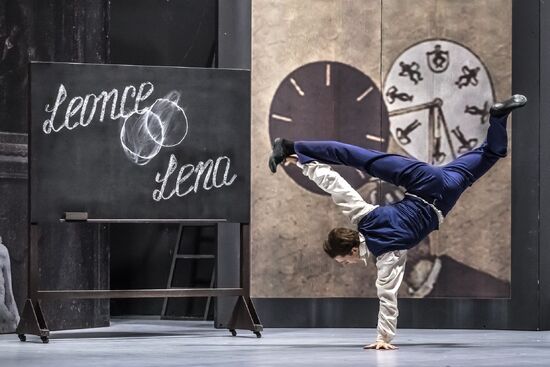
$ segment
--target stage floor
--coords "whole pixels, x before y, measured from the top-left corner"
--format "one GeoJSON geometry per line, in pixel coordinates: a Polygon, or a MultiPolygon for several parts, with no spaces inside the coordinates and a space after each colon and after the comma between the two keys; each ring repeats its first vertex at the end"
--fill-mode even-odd
{"type": "Polygon", "coordinates": [[[375,329],[267,329],[260,340],[250,332],[240,331],[238,337],[232,337],[227,330],[213,330],[212,323],[184,321],[166,321],[139,319],[114,319],[110,328],[89,329],[73,331],[53,332],[49,344],[43,344],[37,337],[29,336],[27,342],[21,343],[15,334],[0,336],[0,367],[18,366],[93,367],[116,366],[239,366],[383,366],[467,366],[471,367],[492,366],[550,366],[550,332],[455,330],[423,330],[401,329],[396,344],[401,348],[396,351],[374,351],[361,349],[364,344],[373,340],[375,335],[375,329]]]}

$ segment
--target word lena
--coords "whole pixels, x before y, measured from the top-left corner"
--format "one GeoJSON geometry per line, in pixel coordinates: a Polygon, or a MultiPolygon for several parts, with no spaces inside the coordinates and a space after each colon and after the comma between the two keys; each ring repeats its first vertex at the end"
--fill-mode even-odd
{"type": "Polygon", "coordinates": [[[214,163],[214,159],[209,159],[205,162],[199,161],[195,166],[191,164],[186,164],[180,168],[178,175],[172,182],[173,189],[168,193],[169,189],[167,189],[170,180],[170,176],[176,171],[178,163],[176,158],[173,153],[170,157],[166,172],[163,177],[159,172],[155,177],[156,182],[161,184],[160,189],[155,189],[152,196],[155,201],[167,200],[176,195],[179,197],[185,196],[192,192],[196,193],[200,187],[205,190],[210,190],[213,188],[220,188],[224,186],[230,186],[238,176],[235,174],[228,180],[229,171],[231,162],[227,156],[222,156],[217,158],[214,163]],[[225,162],[225,170],[220,183],[218,176],[222,162],[225,162]],[[187,180],[191,181],[186,186],[185,184],[187,180]],[[194,180],[189,178],[195,174],[194,180]]]}
{"type": "Polygon", "coordinates": [[[50,118],[45,120],[43,124],[43,133],[48,134],[54,132],[58,132],[64,128],[71,130],[80,125],[84,127],[89,125],[95,116],[98,105],[102,105],[99,114],[99,121],[103,121],[105,117],[109,102],[110,102],[110,112],[109,116],[112,121],[122,117],[125,118],[135,113],[142,114],[147,111],[148,106],[140,109],[139,104],[144,101],[152,94],[154,87],[152,83],[148,82],[144,82],[137,88],[131,85],[125,87],[120,96],[120,101],[118,104],[119,96],[119,92],[116,88],[108,92],[103,91],[97,95],[92,93],[82,96],[74,96],[68,103],[65,110],[64,116],[57,124],[55,120],[58,111],[67,98],[67,91],[64,85],[60,84],[55,102],[51,107],[48,103],[45,107],[45,111],[51,114],[50,118]],[[126,106],[128,96],[134,100],[130,108],[126,106]],[[78,114],[79,117],[71,121],[72,117],[78,114]]]}

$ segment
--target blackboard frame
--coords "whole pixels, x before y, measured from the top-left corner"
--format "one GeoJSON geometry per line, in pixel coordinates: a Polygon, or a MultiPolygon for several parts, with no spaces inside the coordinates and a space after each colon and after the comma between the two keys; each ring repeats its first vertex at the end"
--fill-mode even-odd
{"type": "MultiPolygon", "coordinates": [[[[250,285],[248,281],[250,264],[249,241],[250,199],[250,96],[244,106],[248,118],[246,122],[247,130],[245,137],[244,149],[248,152],[245,166],[248,174],[245,183],[248,195],[245,201],[246,209],[244,216],[235,216],[242,221],[230,223],[227,218],[157,218],[90,218],[87,212],[65,212],[63,217],[54,217],[55,220],[62,222],[71,222],[70,218],[77,222],[94,223],[177,223],[185,225],[217,225],[218,233],[218,247],[230,244],[232,248],[239,248],[241,253],[239,265],[241,278],[239,287],[225,288],[161,289],[101,290],[39,290],[39,255],[38,251],[41,232],[40,225],[32,215],[33,195],[33,190],[31,178],[33,161],[32,156],[32,102],[32,91],[29,86],[28,93],[28,114],[30,140],[29,147],[29,215],[28,262],[28,296],[16,331],[21,341],[26,341],[26,334],[38,335],[44,343],[49,342],[50,333],[40,305],[41,300],[62,299],[158,298],[203,297],[232,297],[236,300],[229,319],[224,327],[230,330],[234,337],[238,328],[252,331],[257,337],[261,337],[262,326],[250,297],[250,285]]],[[[32,65],[40,63],[30,63],[29,68],[29,83],[32,87],[32,65]]],[[[248,70],[248,94],[250,91],[250,75],[248,70]]],[[[184,68],[188,69],[201,69],[199,68],[184,68]]]]}
{"type": "Polygon", "coordinates": [[[29,66],[29,149],[30,221],[35,222],[59,220],[64,212],[89,212],[89,218],[136,219],[225,219],[231,222],[250,223],[250,70],[226,68],[222,69],[156,66],[46,62],[31,62],[29,66]],[[164,128],[161,136],[148,137],[149,143],[143,143],[143,128],[140,136],[134,136],[136,128],[145,115],[148,135],[150,126],[156,127],[167,105],[175,107],[174,119],[187,129],[172,132],[183,137],[160,147],[158,139],[164,139],[164,128]],[[85,99],[83,108],[67,120],[73,97],[85,99]],[[115,102],[99,93],[116,91],[115,102]],[[59,105],[59,111],[52,112],[63,92],[66,97],[59,105]],[[135,111],[128,112],[125,120],[123,110],[133,107],[132,96],[135,100],[135,111]],[[136,139],[145,147],[129,145],[136,139]],[[82,124],[89,116],[93,117],[88,125],[82,124]],[[125,142],[122,136],[123,131],[130,136],[125,142]],[[172,103],[174,93],[178,93],[176,103],[172,103]],[[180,184],[180,176],[190,178],[180,184]],[[194,190],[185,190],[194,182],[194,190]],[[151,144],[159,148],[152,152],[151,144]],[[143,161],[142,156],[153,157],[143,161]],[[114,114],[122,117],[110,119],[114,114]]]}

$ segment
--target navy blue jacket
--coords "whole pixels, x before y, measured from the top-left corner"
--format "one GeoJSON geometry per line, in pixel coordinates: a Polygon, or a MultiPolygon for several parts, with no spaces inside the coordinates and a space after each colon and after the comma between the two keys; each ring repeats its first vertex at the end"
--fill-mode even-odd
{"type": "Polygon", "coordinates": [[[439,228],[439,224],[437,215],[433,209],[428,204],[417,198],[406,195],[402,201],[390,205],[380,206],[373,210],[359,221],[358,226],[358,230],[365,238],[367,246],[370,252],[377,256],[390,251],[408,249],[416,245],[433,231],[439,228]]]}

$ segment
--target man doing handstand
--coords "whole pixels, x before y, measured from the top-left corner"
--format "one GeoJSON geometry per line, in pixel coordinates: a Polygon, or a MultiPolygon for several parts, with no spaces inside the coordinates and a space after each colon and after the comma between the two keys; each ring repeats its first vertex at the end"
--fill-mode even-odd
{"type": "Polygon", "coordinates": [[[291,141],[279,138],[274,140],[272,153],[269,159],[270,170],[275,174],[278,163],[294,163],[323,190],[330,194],[333,200],[353,224],[357,225],[357,230],[342,228],[333,228],[324,244],[324,251],[339,263],[347,264],[365,262],[371,252],[376,258],[377,273],[376,288],[380,302],[376,342],[364,347],[379,349],[397,349],[390,343],[395,335],[398,314],[397,293],[403,277],[407,250],[416,245],[433,231],[437,230],[462,193],[489,170],[499,159],[506,156],[508,139],[506,128],[507,117],[511,111],[526,104],[527,98],[521,95],[515,95],[506,101],[494,104],[490,110],[490,122],[486,139],[481,146],[460,156],[450,163],[439,167],[404,156],[367,149],[334,141],[291,141]],[[366,172],[370,175],[406,189],[405,197],[401,201],[385,206],[372,205],[366,202],[330,165],[347,165],[366,172]]]}

